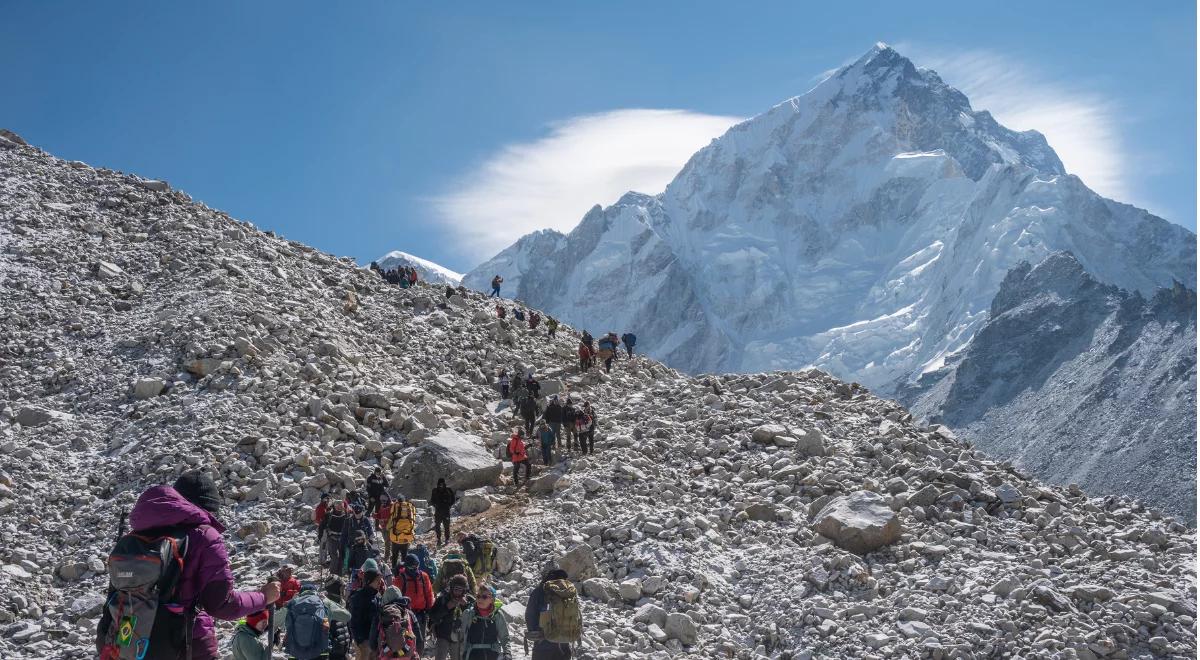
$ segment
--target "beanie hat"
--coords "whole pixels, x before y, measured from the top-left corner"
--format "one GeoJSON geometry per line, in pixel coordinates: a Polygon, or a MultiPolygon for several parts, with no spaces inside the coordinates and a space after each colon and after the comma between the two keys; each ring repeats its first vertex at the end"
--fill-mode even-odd
{"type": "Polygon", "coordinates": [[[325,583],[324,586],[326,594],[335,598],[340,601],[344,585],[343,581],[338,577],[334,576],[329,578],[325,583]]]}
{"type": "Polygon", "coordinates": [[[378,574],[379,572],[379,566],[377,561],[373,558],[369,558],[364,561],[361,567],[361,571],[378,574]]]}
{"type": "Polygon", "coordinates": [[[248,615],[245,620],[247,626],[258,632],[258,624],[266,622],[269,618],[269,612],[266,610],[262,610],[248,615]]]}
{"type": "Polygon", "coordinates": [[[399,588],[393,585],[388,587],[382,596],[381,605],[387,605],[393,603],[398,603],[404,607],[408,607],[410,601],[403,594],[399,588]]]}
{"type": "Polygon", "coordinates": [[[182,496],[190,502],[213,514],[218,513],[221,502],[221,497],[215,483],[209,474],[197,470],[183,473],[175,482],[173,488],[182,496]]]}
{"type": "Polygon", "coordinates": [[[448,584],[451,587],[460,587],[465,588],[469,586],[468,578],[463,574],[456,574],[449,579],[448,584]]]}
{"type": "Polygon", "coordinates": [[[406,568],[410,568],[414,569],[419,568],[420,561],[414,554],[409,554],[404,557],[403,564],[406,568]]]}

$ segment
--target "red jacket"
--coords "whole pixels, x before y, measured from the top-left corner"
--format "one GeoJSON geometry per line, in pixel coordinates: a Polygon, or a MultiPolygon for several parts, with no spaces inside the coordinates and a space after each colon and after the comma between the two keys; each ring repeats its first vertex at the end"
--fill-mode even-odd
{"type": "Polygon", "coordinates": [[[514,433],[508,444],[508,451],[511,462],[518,463],[528,460],[526,446],[522,438],[514,433]]]}
{"type": "Polygon", "coordinates": [[[314,510],[313,517],[315,523],[320,526],[324,520],[328,512],[329,507],[328,503],[323,501],[324,502],[319,503],[314,510]]]}
{"type": "Polygon", "coordinates": [[[276,607],[282,607],[288,603],[301,589],[301,582],[294,576],[285,581],[280,583],[280,598],[275,602],[276,607]]]}
{"type": "Polygon", "coordinates": [[[385,506],[381,504],[373,515],[376,523],[376,527],[381,530],[386,529],[392,510],[393,504],[391,502],[385,506]]]}
{"type": "Polygon", "coordinates": [[[432,583],[428,575],[423,571],[419,569],[415,571],[415,575],[406,568],[404,568],[392,578],[393,585],[399,588],[405,597],[409,598],[411,611],[419,613],[427,610],[433,607],[435,595],[433,594],[432,583]]]}

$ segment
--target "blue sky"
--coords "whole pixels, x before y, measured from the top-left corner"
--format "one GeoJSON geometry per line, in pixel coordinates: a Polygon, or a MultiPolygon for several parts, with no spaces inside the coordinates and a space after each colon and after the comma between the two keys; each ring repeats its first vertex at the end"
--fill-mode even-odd
{"type": "Polygon", "coordinates": [[[993,109],[1002,122],[1043,130],[1068,166],[1101,193],[1145,207],[1194,230],[1196,211],[1196,19],[1194,3],[1061,2],[1057,3],[877,3],[868,7],[811,3],[607,2],[603,3],[229,2],[199,3],[161,2],[70,3],[49,1],[8,3],[0,30],[0,58],[5,70],[0,102],[0,124],[60,157],[168,180],[210,206],[334,253],[368,260],[390,249],[403,249],[465,271],[493,249],[538,226],[571,227],[593,203],[612,203],[625,187],[661,187],[690,153],[737,120],[811,88],[822,72],[856,58],[881,39],[965,90],[977,108],[993,109]]]}

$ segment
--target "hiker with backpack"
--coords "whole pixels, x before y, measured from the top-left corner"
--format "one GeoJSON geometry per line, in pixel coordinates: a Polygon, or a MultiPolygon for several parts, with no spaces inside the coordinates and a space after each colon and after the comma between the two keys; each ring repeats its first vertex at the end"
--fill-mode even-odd
{"type": "Polygon", "coordinates": [[[332,659],[334,623],[347,624],[351,619],[351,613],[327,594],[320,593],[316,584],[305,583],[298,594],[288,605],[277,610],[275,617],[275,627],[285,631],[283,647],[289,659],[300,660],[319,660],[332,659]]]}
{"type": "Polygon", "coordinates": [[[559,326],[559,322],[553,316],[547,318],[546,325],[547,331],[547,337],[554,338],[557,330],[559,326]]]}
{"type": "Polygon", "coordinates": [[[498,318],[502,319],[506,318],[506,310],[500,303],[496,303],[495,308],[496,314],[498,318]]]}
{"type": "Polygon", "coordinates": [[[587,372],[592,363],[592,352],[588,345],[581,341],[578,348],[579,366],[581,372],[587,372]]]}
{"type": "Polygon", "coordinates": [[[331,498],[330,494],[326,492],[321,494],[321,498],[319,503],[313,510],[312,518],[317,527],[317,543],[319,551],[318,563],[323,566],[328,558],[327,553],[328,549],[325,540],[326,527],[325,522],[331,507],[331,498]]]}
{"type": "Polygon", "coordinates": [[[270,651],[265,644],[267,638],[264,634],[269,626],[270,613],[267,609],[250,614],[236,625],[230,645],[234,660],[270,660],[270,651]]]}
{"type": "Polygon", "coordinates": [[[349,522],[349,517],[344,502],[340,500],[334,503],[333,507],[326,516],[323,522],[324,554],[328,562],[328,566],[335,575],[341,575],[341,568],[343,560],[343,533],[349,522]]]}
{"type": "Polygon", "coordinates": [[[362,543],[367,549],[359,549],[359,553],[366,552],[368,556],[374,553],[374,548],[370,545],[374,538],[373,522],[366,515],[366,508],[360,504],[355,504],[352,510],[352,515],[346,518],[341,534],[342,546],[341,552],[342,562],[337,575],[345,575],[349,570],[357,568],[360,564],[353,564],[349,555],[352,546],[359,544],[359,536],[366,537],[362,543]]]}
{"type": "Polygon", "coordinates": [[[577,413],[572,400],[568,394],[565,402],[562,407],[561,417],[562,421],[562,429],[561,433],[562,441],[562,446],[566,451],[570,452],[572,448],[573,440],[575,436],[575,418],[577,413]]]}
{"type": "Polygon", "coordinates": [[[407,556],[410,545],[415,540],[416,514],[415,506],[401,493],[392,507],[391,517],[388,523],[388,534],[391,544],[391,551],[389,555],[389,565],[396,565],[399,560],[407,556]]]}
{"type": "Polygon", "coordinates": [[[503,282],[503,278],[498,274],[493,277],[491,281],[492,292],[489,297],[500,297],[500,289],[503,282]]]}
{"type": "Polygon", "coordinates": [[[380,602],[378,627],[371,641],[371,645],[375,658],[391,660],[396,659],[419,660],[424,650],[424,632],[409,607],[409,599],[403,596],[398,587],[390,586],[384,592],[380,602]]]}
{"type": "MultiPolygon", "coordinates": [[[[353,652],[353,644],[350,633],[348,620],[341,620],[331,617],[329,623],[329,651],[328,656],[329,660],[347,660],[353,652]]],[[[335,605],[342,608],[344,583],[339,577],[329,577],[324,586],[325,597],[335,605]]]]}
{"type": "Polygon", "coordinates": [[[302,586],[299,580],[294,577],[294,570],[292,566],[288,565],[283,565],[276,573],[276,578],[280,585],[280,595],[275,604],[277,608],[285,606],[296,594],[300,592],[302,586]]]}
{"type": "Polygon", "coordinates": [[[541,319],[540,315],[535,311],[531,310],[528,317],[528,323],[530,331],[535,331],[541,319]]]}
{"type": "Polygon", "coordinates": [[[510,382],[510,378],[506,370],[501,370],[498,380],[500,391],[501,400],[507,400],[509,396],[510,382]]]}
{"type": "Polygon", "coordinates": [[[432,580],[436,579],[438,575],[438,568],[436,560],[431,555],[427,546],[423,543],[419,543],[410,551],[409,556],[414,556],[418,560],[420,569],[432,580]]]}
{"type": "Polygon", "coordinates": [[[477,584],[477,580],[467,560],[460,553],[452,552],[447,554],[443,561],[433,584],[435,592],[440,593],[445,590],[456,575],[463,575],[467,581],[468,590],[472,593],[477,584]]]}
{"type": "Polygon", "coordinates": [[[630,332],[626,332],[621,337],[621,341],[627,350],[628,358],[632,359],[634,352],[634,347],[636,343],[636,335],[630,332]]]}
{"type": "Polygon", "coordinates": [[[424,630],[428,617],[428,613],[434,604],[435,594],[430,576],[423,570],[415,552],[405,557],[402,564],[396,566],[392,582],[409,601],[409,608],[415,616],[420,628],[424,630]]]}
{"type": "Polygon", "coordinates": [[[500,658],[511,659],[507,616],[500,610],[503,604],[497,600],[495,588],[482,584],[477,590],[474,605],[466,609],[462,622],[462,660],[496,660],[500,658]]]}
{"type": "Polygon", "coordinates": [[[593,349],[593,345],[594,339],[592,335],[588,331],[584,330],[581,336],[581,342],[590,349],[593,349]]]}
{"type": "Polygon", "coordinates": [[[583,419],[583,428],[582,435],[579,441],[581,452],[585,454],[594,454],[595,436],[595,430],[597,423],[595,412],[590,403],[585,401],[582,413],[583,419]]]}
{"type": "Polygon", "coordinates": [[[536,402],[536,399],[540,397],[540,391],[541,385],[535,378],[531,372],[527,377],[525,383],[525,389],[536,402]]]}
{"type": "Polygon", "coordinates": [[[374,660],[375,652],[371,645],[372,638],[378,625],[379,617],[380,595],[384,587],[384,579],[380,573],[370,569],[378,566],[364,567],[361,585],[350,594],[349,602],[351,639],[354,645],[356,660],[374,660]]]}
{"type": "MultiPolygon", "coordinates": [[[[523,464],[525,471],[525,478],[527,485],[531,477],[531,467],[524,440],[521,434],[521,430],[517,428],[514,432],[507,446],[507,452],[509,459],[512,463],[514,488],[520,488],[519,469],[523,464]]],[[[532,427],[532,422],[530,421],[528,426],[532,427]]]]}
{"type": "Polygon", "coordinates": [[[343,573],[350,575],[352,579],[368,560],[375,559],[378,553],[362,530],[353,530],[354,539],[351,545],[345,550],[343,573]]]}
{"type": "Polygon", "coordinates": [[[559,569],[554,569],[547,572],[538,586],[531,591],[525,610],[526,640],[534,642],[532,660],[566,660],[572,657],[571,645],[582,640],[582,621],[577,592],[566,571],[559,569]]]}
{"type": "Polygon", "coordinates": [[[560,446],[560,441],[561,429],[563,418],[563,407],[556,394],[551,399],[542,415],[542,419],[549,427],[552,432],[553,440],[555,446],[560,446]]]}
{"type": "Polygon", "coordinates": [[[495,567],[497,552],[496,544],[489,539],[482,538],[474,534],[467,534],[460,532],[457,539],[463,552],[463,555],[476,578],[477,582],[482,584],[488,582],[495,567]]]}
{"type": "Polygon", "coordinates": [[[436,639],[435,650],[435,660],[461,660],[463,648],[462,622],[465,611],[474,606],[475,600],[469,588],[467,575],[458,574],[448,580],[444,590],[439,592],[429,616],[429,626],[436,639]]]}
{"type": "Polygon", "coordinates": [[[532,396],[528,394],[522,397],[518,405],[518,410],[523,422],[526,435],[531,435],[537,418],[538,410],[536,399],[532,396]]]}
{"type": "Polygon", "coordinates": [[[380,535],[384,542],[384,556],[390,557],[393,549],[393,544],[388,529],[389,522],[394,509],[393,503],[390,496],[386,493],[383,493],[380,498],[380,503],[378,508],[373,515],[373,522],[376,530],[380,535]]]}
{"type": "Polygon", "coordinates": [[[388,481],[384,475],[381,467],[375,467],[371,475],[366,478],[366,489],[368,497],[368,506],[367,511],[368,515],[372,515],[377,510],[381,503],[381,499],[385,493],[388,486],[388,481]]]}
{"type": "Polygon", "coordinates": [[[556,437],[555,433],[544,420],[539,428],[538,434],[543,464],[548,467],[552,465],[552,452],[556,437]]]}
{"type": "Polygon", "coordinates": [[[575,435],[579,451],[582,455],[587,453],[587,447],[586,442],[588,425],[590,424],[590,417],[588,413],[588,405],[585,401],[582,407],[575,411],[574,418],[575,435]]]}
{"type": "Polygon", "coordinates": [[[439,478],[435,487],[431,493],[429,503],[434,509],[434,529],[439,547],[450,541],[450,512],[456,500],[455,492],[447,486],[444,478],[439,478]]]}
{"type": "Polygon", "coordinates": [[[216,660],[220,656],[213,618],[232,621],[262,610],[279,598],[279,586],[273,579],[256,592],[237,592],[222,534],[224,527],[215,517],[223,500],[210,474],[192,470],[181,475],[172,486],[153,486],[142,493],[128,516],[131,532],[121,537],[108,557],[109,589],[96,637],[98,656],[105,660],[131,656],[130,650],[149,658],[173,658],[189,654],[193,660],[216,660]]]}
{"type": "Polygon", "coordinates": [[[516,307],[513,312],[513,316],[516,321],[524,322],[526,320],[526,316],[524,311],[521,307],[516,307]]]}

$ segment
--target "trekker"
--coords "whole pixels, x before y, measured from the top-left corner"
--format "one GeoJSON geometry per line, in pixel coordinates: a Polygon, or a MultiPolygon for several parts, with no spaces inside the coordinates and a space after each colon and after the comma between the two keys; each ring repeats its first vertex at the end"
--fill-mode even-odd
{"type": "MultiPolygon", "coordinates": [[[[164,596],[184,614],[175,614],[175,607],[148,608],[143,600],[134,600],[134,593],[110,586],[102,616],[97,629],[97,650],[100,658],[120,657],[119,636],[124,625],[132,625],[132,639],[149,638],[151,625],[160,630],[174,631],[168,637],[181,639],[182,648],[156,648],[152,657],[172,657],[190,653],[192,660],[216,660],[220,656],[213,618],[231,621],[264,609],[279,598],[279,586],[273,579],[256,592],[236,591],[226,548],[222,536],[225,527],[215,518],[221,503],[221,496],[211,476],[199,471],[189,471],[181,475],[172,486],[154,486],[143,492],[128,516],[132,533],[119,539],[108,561],[110,575],[132,571],[135,565],[142,574],[147,561],[159,556],[164,545],[175,547],[186,542],[186,557],[170,592],[164,596]],[[136,624],[141,617],[143,626],[136,624]]],[[[141,584],[136,589],[149,588],[150,584],[141,584]]],[[[160,573],[151,577],[157,584],[160,573]]]]}
{"type": "Polygon", "coordinates": [[[634,352],[634,347],[636,343],[636,335],[630,332],[627,332],[621,336],[621,340],[627,351],[629,359],[632,359],[634,352]]]}
{"type": "Polygon", "coordinates": [[[575,434],[579,449],[581,454],[587,454],[585,442],[586,438],[586,430],[589,422],[589,418],[586,411],[586,401],[584,407],[577,410],[574,417],[575,421],[575,434]]]}
{"type": "Polygon", "coordinates": [[[388,524],[389,536],[391,543],[391,551],[389,555],[389,565],[396,565],[398,560],[407,556],[409,548],[415,537],[416,515],[415,506],[401,493],[392,507],[392,514],[388,524]]]}
{"type": "Polygon", "coordinates": [[[477,579],[467,560],[459,552],[450,552],[445,556],[440,570],[433,583],[434,591],[440,593],[445,590],[456,575],[464,575],[467,581],[468,589],[472,594],[477,584],[477,579]]]}
{"type": "Polygon", "coordinates": [[[555,446],[559,446],[563,412],[563,408],[557,396],[553,395],[542,416],[543,421],[547,423],[552,432],[555,446]]]}
{"type": "Polygon", "coordinates": [[[525,388],[535,400],[540,396],[540,384],[531,373],[527,378],[525,384],[525,388]]]}
{"type": "Polygon", "coordinates": [[[372,633],[378,625],[380,594],[384,586],[384,579],[377,571],[364,572],[362,587],[353,592],[349,598],[350,624],[351,637],[356,651],[355,660],[375,660],[376,655],[371,645],[372,633]]]}
{"type": "Polygon", "coordinates": [[[389,524],[394,508],[393,503],[390,497],[387,493],[383,493],[380,498],[380,503],[378,508],[373,515],[373,522],[375,527],[384,541],[384,555],[388,557],[392,555],[393,544],[389,530],[389,524]]]}
{"type": "Polygon", "coordinates": [[[330,494],[326,492],[321,494],[321,498],[319,504],[314,508],[312,517],[313,521],[317,526],[317,543],[319,550],[318,564],[323,565],[327,562],[327,545],[324,538],[326,531],[326,527],[325,522],[331,506],[331,498],[330,494]]]}
{"type": "Polygon", "coordinates": [[[447,486],[444,478],[439,478],[436,485],[431,494],[429,501],[434,509],[434,528],[439,548],[450,541],[450,512],[456,500],[455,492],[447,486]]]}
{"type": "Polygon", "coordinates": [[[524,440],[519,429],[513,432],[507,447],[509,458],[512,464],[513,470],[513,478],[514,488],[520,488],[518,471],[522,465],[524,466],[526,483],[530,481],[531,467],[528,457],[524,440]]]}
{"type": "Polygon", "coordinates": [[[508,619],[501,610],[502,604],[496,598],[496,589],[486,585],[481,585],[477,592],[474,605],[466,610],[462,623],[462,660],[496,660],[500,658],[511,658],[511,651],[509,646],[508,619]]]}
{"type": "Polygon", "coordinates": [[[324,520],[325,554],[331,571],[336,575],[342,575],[341,569],[343,561],[343,534],[348,524],[350,519],[344,502],[339,500],[335,504],[324,520]]]}
{"type": "Polygon", "coordinates": [[[531,660],[566,660],[572,657],[571,645],[582,639],[582,622],[576,590],[569,580],[566,571],[557,568],[547,572],[538,586],[531,591],[525,610],[526,639],[534,642],[531,660]]]}
{"type": "Polygon", "coordinates": [[[548,317],[546,324],[548,337],[554,338],[559,325],[559,322],[553,317],[548,317]]]}
{"type": "Polygon", "coordinates": [[[436,580],[438,573],[437,563],[424,543],[419,543],[410,551],[409,556],[415,557],[418,561],[421,569],[431,580],[436,580]]]}
{"type": "Polygon", "coordinates": [[[583,414],[585,418],[583,436],[580,440],[580,446],[584,453],[590,454],[594,454],[595,436],[595,430],[597,422],[595,413],[590,403],[585,401],[584,406],[583,414]]]}
{"type": "Polygon", "coordinates": [[[418,271],[414,268],[409,268],[409,281],[411,286],[416,286],[419,278],[418,271]]]}
{"type": "Polygon", "coordinates": [[[507,400],[509,396],[510,382],[510,378],[506,370],[501,370],[498,380],[499,386],[500,388],[501,400],[507,400]]]}
{"type": "Polygon", "coordinates": [[[364,566],[368,560],[374,559],[377,554],[376,550],[370,543],[365,533],[361,530],[352,531],[354,538],[353,543],[345,550],[345,564],[344,569],[351,577],[352,583],[357,574],[364,566]]]}
{"type": "Polygon", "coordinates": [[[488,539],[482,538],[473,534],[466,534],[461,532],[456,536],[469,567],[476,578],[477,583],[487,583],[495,567],[497,551],[495,543],[488,539]]]}
{"type": "Polygon", "coordinates": [[[300,592],[302,586],[299,580],[294,577],[294,570],[292,566],[288,565],[283,565],[276,573],[276,578],[280,585],[280,596],[275,604],[277,608],[285,606],[296,594],[300,592]]]}
{"type": "Polygon", "coordinates": [[[577,414],[569,394],[566,401],[563,405],[562,414],[562,426],[563,430],[562,437],[562,445],[568,452],[572,450],[573,439],[575,438],[575,418],[577,414]]]}
{"type": "Polygon", "coordinates": [[[551,466],[553,462],[552,457],[552,452],[556,438],[556,435],[547,423],[543,422],[540,427],[538,436],[540,441],[541,454],[544,465],[551,466]]]}
{"type": "Polygon", "coordinates": [[[529,329],[532,331],[536,330],[536,328],[540,321],[541,317],[537,312],[531,310],[528,319],[529,329]]]}
{"type": "Polygon", "coordinates": [[[365,537],[368,545],[374,538],[373,522],[365,514],[365,507],[360,504],[355,504],[352,510],[352,515],[347,518],[341,535],[343,547],[342,551],[343,565],[337,575],[347,574],[347,570],[357,568],[359,564],[351,566],[348,555],[351,545],[357,543],[357,536],[360,531],[365,537]]]}
{"type": "Polygon", "coordinates": [[[388,486],[388,481],[382,472],[382,467],[376,467],[373,472],[366,480],[366,487],[368,498],[368,507],[367,511],[368,515],[373,515],[380,505],[381,499],[385,492],[388,486]]]}
{"type": "MultiPolygon", "coordinates": [[[[331,617],[329,624],[329,660],[346,660],[350,657],[353,647],[348,620],[340,620],[331,617]]],[[[340,578],[335,576],[329,578],[324,584],[325,596],[334,604],[342,608],[344,583],[340,578]]]]}
{"type": "Polygon", "coordinates": [[[523,322],[527,319],[523,309],[518,307],[519,308],[514,308],[513,315],[514,319],[523,322]]]}
{"type": "Polygon", "coordinates": [[[587,372],[592,363],[592,352],[586,343],[581,341],[578,348],[578,354],[580,362],[580,372],[587,372]]]}
{"type": "Polygon", "coordinates": [[[392,582],[409,601],[409,608],[414,614],[421,629],[425,628],[429,610],[433,607],[435,597],[431,577],[420,567],[420,561],[415,554],[409,554],[396,568],[392,582]]]}
{"type": "Polygon", "coordinates": [[[503,319],[506,317],[506,310],[501,304],[497,303],[495,307],[495,310],[498,318],[503,319]]]}
{"type": "Polygon", "coordinates": [[[585,329],[581,337],[581,342],[589,348],[589,350],[593,348],[594,337],[587,331],[585,329]]]}
{"type": "Polygon", "coordinates": [[[385,590],[380,602],[379,617],[379,624],[370,644],[378,659],[390,659],[419,660],[423,651],[424,643],[424,632],[420,628],[415,616],[409,608],[409,601],[394,585],[385,590]]]}
{"type": "Polygon", "coordinates": [[[269,624],[270,614],[267,609],[248,615],[245,619],[238,622],[231,641],[233,660],[270,660],[270,652],[265,643],[267,638],[263,635],[269,624]]]}
{"type": "MultiPolygon", "coordinates": [[[[296,598],[285,607],[278,609],[275,614],[275,627],[286,631],[284,649],[289,658],[312,660],[337,657],[331,654],[335,623],[345,624],[351,620],[351,613],[341,606],[339,600],[335,600],[328,595],[319,593],[315,584],[305,583],[296,598]]],[[[345,657],[344,653],[339,660],[345,657]]]]}
{"type": "Polygon", "coordinates": [[[524,422],[525,433],[531,436],[537,416],[537,406],[535,398],[530,395],[526,395],[520,401],[518,406],[520,414],[524,422]]]}
{"type": "Polygon", "coordinates": [[[493,277],[491,281],[492,291],[491,295],[488,297],[499,297],[500,293],[501,284],[503,283],[503,278],[498,274],[493,277]]]}
{"type": "Polygon", "coordinates": [[[462,622],[464,611],[474,605],[475,600],[469,593],[467,576],[459,574],[450,579],[445,590],[438,594],[429,617],[429,626],[436,638],[435,653],[435,660],[461,660],[463,647],[462,622]]]}

